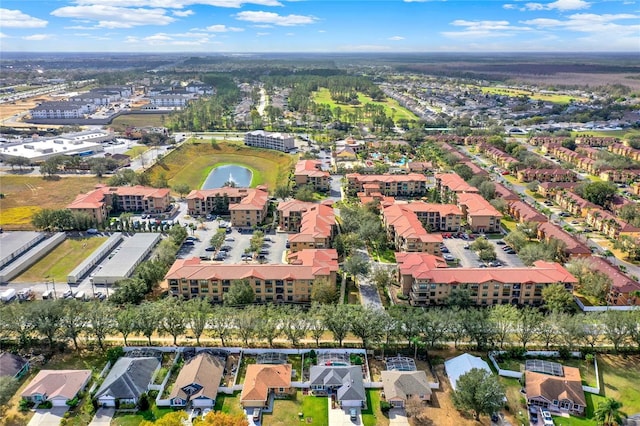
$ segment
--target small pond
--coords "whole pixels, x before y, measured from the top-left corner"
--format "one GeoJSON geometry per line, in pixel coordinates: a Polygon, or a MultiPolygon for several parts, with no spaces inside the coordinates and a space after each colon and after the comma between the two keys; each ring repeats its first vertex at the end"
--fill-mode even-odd
{"type": "Polygon", "coordinates": [[[202,189],[211,189],[223,187],[229,181],[234,182],[236,187],[249,187],[252,179],[252,171],[244,167],[236,165],[225,165],[213,169],[210,173],[202,186],[202,189]]]}

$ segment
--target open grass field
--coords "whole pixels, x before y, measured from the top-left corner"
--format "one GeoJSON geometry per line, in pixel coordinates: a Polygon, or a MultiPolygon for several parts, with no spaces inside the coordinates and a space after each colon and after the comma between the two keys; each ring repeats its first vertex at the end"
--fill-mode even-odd
{"type": "Polygon", "coordinates": [[[124,154],[129,156],[133,158],[137,157],[150,149],[150,148],[146,146],[142,146],[138,145],[131,148],[127,150],[124,154]]]}
{"type": "Polygon", "coordinates": [[[408,120],[418,120],[418,117],[410,111],[399,105],[398,102],[393,99],[389,98],[384,102],[378,102],[374,101],[369,97],[361,93],[358,93],[358,98],[362,104],[358,106],[338,104],[331,98],[329,90],[326,88],[322,88],[313,94],[313,101],[319,104],[328,104],[333,109],[336,107],[340,107],[344,113],[351,112],[364,106],[364,105],[369,103],[384,106],[386,115],[392,117],[393,121],[404,118],[408,120]]]}
{"type": "Polygon", "coordinates": [[[182,145],[166,156],[162,165],[156,164],[147,171],[150,175],[151,181],[155,180],[163,173],[171,186],[181,183],[186,183],[192,189],[201,188],[211,170],[219,166],[233,164],[246,167],[253,172],[251,187],[263,184],[272,190],[281,182],[286,182],[292,169],[297,157],[271,150],[246,147],[240,144],[224,143],[190,142],[182,145]]]}
{"type": "Polygon", "coordinates": [[[514,89],[490,86],[480,87],[482,93],[489,94],[505,95],[511,97],[528,96],[530,99],[546,101],[561,104],[568,104],[572,100],[576,100],[581,101],[586,100],[581,98],[568,95],[551,93],[538,93],[522,89],[514,89]]]}
{"type": "Polygon", "coordinates": [[[158,126],[158,127],[163,125],[163,116],[165,117],[170,113],[168,112],[165,114],[133,114],[121,115],[115,118],[112,122],[112,127],[117,128],[137,127],[152,126],[158,126]]]}
{"type": "Polygon", "coordinates": [[[30,222],[33,213],[45,208],[56,209],[63,208],[75,199],[78,194],[87,192],[94,188],[96,184],[105,180],[90,176],[66,176],[56,180],[49,180],[36,176],[3,175],[0,179],[0,190],[5,196],[0,202],[0,225],[6,229],[17,230],[29,230],[33,228],[30,222]]]}
{"type": "Polygon", "coordinates": [[[571,137],[578,137],[588,135],[596,137],[616,137],[622,139],[626,139],[633,136],[640,136],[640,130],[632,129],[625,129],[623,130],[599,131],[598,130],[590,131],[575,131],[571,132],[571,137]]]}
{"type": "Polygon", "coordinates": [[[301,423],[298,413],[302,413],[305,420],[303,424],[310,425],[324,426],[328,424],[328,402],[327,397],[318,397],[310,395],[304,396],[299,390],[292,399],[280,400],[275,400],[274,405],[273,413],[264,413],[262,416],[262,424],[265,426],[288,426],[301,423]]]}
{"type": "Polygon", "coordinates": [[[15,278],[13,282],[23,283],[44,282],[44,277],[48,277],[60,283],[66,283],[68,274],[101,245],[108,237],[100,237],[78,238],[67,238],[53,250],[39,261],[22,274],[15,278]]]}

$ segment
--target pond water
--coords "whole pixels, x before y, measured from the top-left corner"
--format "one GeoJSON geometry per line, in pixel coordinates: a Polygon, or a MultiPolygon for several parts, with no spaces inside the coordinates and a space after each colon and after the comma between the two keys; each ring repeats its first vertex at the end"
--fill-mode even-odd
{"type": "Polygon", "coordinates": [[[252,179],[252,171],[242,166],[234,165],[225,165],[213,169],[210,173],[202,186],[202,189],[211,189],[223,187],[225,183],[229,181],[234,182],[236,187],[249,187],[252,179]]]}

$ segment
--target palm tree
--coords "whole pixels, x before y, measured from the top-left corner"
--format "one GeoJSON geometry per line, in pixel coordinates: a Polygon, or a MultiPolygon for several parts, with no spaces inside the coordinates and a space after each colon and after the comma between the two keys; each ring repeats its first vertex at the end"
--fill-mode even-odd
{"type": "Polygon", "coordinates": [[[607,398],[606,400],[598,404],[598,407],[595,412],[595,418],[598,422],[599,425],[608,426],[615,426],[623,424],[623,418],[627,418],[626,414],[619,410],[624,406],[621,402],[611,398],[607,398]]]}

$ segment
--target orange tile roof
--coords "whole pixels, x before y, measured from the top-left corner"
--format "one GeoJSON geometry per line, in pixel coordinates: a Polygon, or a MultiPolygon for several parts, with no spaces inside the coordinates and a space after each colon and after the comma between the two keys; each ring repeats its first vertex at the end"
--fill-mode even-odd
{"type": "Polygon", "coordinates": [[[436,180],[440,182],[442,186],[447,187],[450,191],[457,192],[464,192],[477,193],[478,189],[470,185],[463,180],[458,174],[452,173],[447,173],[443,174],[436,174],[435,176],[436,180]]]}
{"type": "Polygon", "coordinates": [[[518,212],[521,220],[528,221],[540,222],[540,223],[548,221],[548,218],[529,205],[522,201],[514,201],[508,204],[511,210],[518,212]]]}
{"type": "Polygon", "coordinates": [[[251,401],[266,401],[269,393],[269,389],[286,388],[291,387],[291,380],[292,366],[289,364],[276,365],[250,364],[247,367],[244,383],[240,398],[240,402],[251,401]]]}
{"type": "Polygon", "coordinates": [[[138,185],[134,186],[129,186],[109,187],[105,185],[97,185],[94,190],[84,194],[79,194],[72,203],[66,206],[70,209],[95,208],[99,208],[103,205],[106,194],[115,194],[119,196],[141,196],[145,198],[166,198],[170,193],[169,188],[155,188],[138,185]]]}
{"type": "Polygon", "coordinates": [[[417,213],[439,212],[440,216],[455,215],[462,215],[462,212],[459,207],[453,204],[448,204],[426,203],[418,201],[407,203],[397,202],[405,209],[417,213]]]}
{"type": "Polygon", "coordinates": [[[572,254],[590,254],[591,250],[585,245],[553,223],[547,222],[543,222],[538,225],[538,231],[543,233],[546,238],[554,238],[565,243],[565,252],[572,254]]]}
{"type": "Polygon", "coordinates": [[[629,292],[640,290],[640,283],[631,279],[623,273],[620,269],[606,261],[605,259],[597,256],[593,256],[589,258],[590,262],[590,266],[592,270],[601,272],[608,276],[611,280],[612,289],[614,289],[621,293],[631,293],[629,292]]]}
{"type": "Polygon", "coordinates": [[[504,283],[539,283],[543,284],[550,283],[577,283],[576,279],[562,266],[556,263],[541,261],[535,262],[533,267],[470,268],[445,268],[441,258],[421,253],[396,253],[396,258],[401,274],[410,275],[417,279],[427,280],[434,283],[452,284],[465,283],[475,283],[479,284],[492,281],[504,283]]]}
{"type": "Polygon", "coordinates": [[[222,280],[227,279],[231,280],[252,277],[263,279],[284,279],[287,275],[294,279],[312,280],[319,276],[327,276],[338,270],[337,253],[334,249],[318,249],[314,250],[303,250],[297,253],[296,262],[291,264],[263,264],[259,265],[237,264],[221,264],[203,263],[199,258],[183,259],[177,259],[166,274],[164,279],[222,280]]]}
{"type": "Polygon", "coordinates": [[[438,243],[443,241],[441,234],[431,234],[426,231],[422,224],[413,211],[405,209],[402,204],[395,204],[384,208],[382,212],[387,226],[393,225],[395,233],[406,239],[417,239],[425,243],[438,243]]]}
{"type": "Polygon", "coordinates": [[[247,196],[241,199],[240,203],[234,204],[229,204],[229,211],[240,210],[263,210],[268,202],[268,193],[264,191],[260,190],[254,190],[249,192],[248,192],[247,196]]]}
{"type": "Polygon", "coordinates": [[[374,183],[381,182],[385,183],[396,182],[426,182],[428,181],[427,177],[421,174],[413,173],[409,173],[405,175],[381,174],[383,175],[364,175],[357,173],[351,173],[346,175],[347,179],[353,179],[363,184],[368,183],[374,183]]]}
{"type": "Polygon", "coordinates": [[[321,170],[322,161],[314,160],[301,160],[296,163],[295,170],[295,175],[304,175],[312,177],[329,177],[329,173],[321,170]]]}
{"type": "Polygon", "coordinates": [[[306,202],[293,199],[294,200],[283,201],[278,204],[277,209],[279,213],[283,217],[289,217],[292,212],[302,212],[307,211],[317,203],[310,202],[306,202]]]}
{"type": "Polygon", "coordinates": [[[496,209],[485,199],[481,195],[474,193],[462,193],[457,195],[458,201],[458,205],[464,205],[467,209],[467,215],[480,216],[487,216],[502,217],[502,214],[496,209]]]}
{"type": "MultiPolygon", "coordinates": [[[[328,238],[332,235],[332,231],[336,224],[335,216],[333,208],[330,206],[319,204],[315,204],[308,209],[302,216],[300,231],[297,236],[305,235],[314,238],[328,238]]],[[[288,239],[293,242],[296,236],[292,236],[288,239]]]]}

